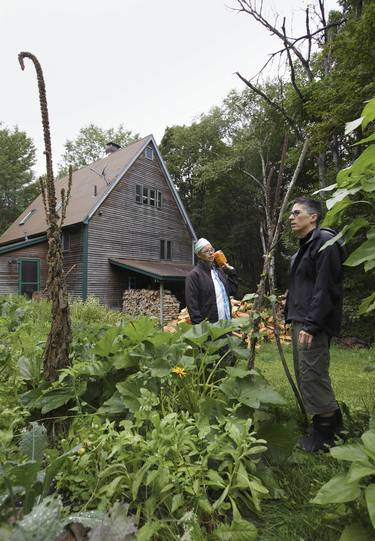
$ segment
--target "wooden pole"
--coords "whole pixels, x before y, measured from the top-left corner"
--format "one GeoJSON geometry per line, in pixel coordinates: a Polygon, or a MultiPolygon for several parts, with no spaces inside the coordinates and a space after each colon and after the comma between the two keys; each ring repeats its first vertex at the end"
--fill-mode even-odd
{"type": "Polygon", "coordinates": [[[164,284],[162,280],[160,282],[160,323],[161,329],[163,329],[164,323],[164,313],[163,315],[164,309],[164,284]]]}

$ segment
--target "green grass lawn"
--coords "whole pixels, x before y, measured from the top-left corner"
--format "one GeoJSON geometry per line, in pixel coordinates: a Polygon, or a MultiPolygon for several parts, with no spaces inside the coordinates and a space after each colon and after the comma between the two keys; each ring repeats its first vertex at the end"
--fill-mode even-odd
{"type": "MultiPolygon", "coordinates": [[[[333,459],[329,453],[316,453],[312,455],[296,449],[288,460],[281,464],[273,464],[274,474],[285,494],[281,499],[265,501],[262,507],[263,511],[259,527],[259,541],[338,541],[345,525],[351,518],[343,515],[343,509],[337,506],[323,507],[309,503],[320,487],[345,466],[333,459]]],[[[355,441],[368,426],[368,420],[375,403],[375,372],[366,372],[365,368],[371,363],[375,363],[375,349],[350,350],[333,345],[331,349],[331,377],[337,398],[345,412],[345,423],[349,433],[349,439],[355,441]]],[[[269,382],[286,398],[291,419],[299,417],[294,397],[287,380],[275,346],[271,344],[264,344],[258,352],[255,367],[260,369],[269,382]]],[[[289,366],[292,371],[292,360],[291,345],[286,345],[285,352],[289,366]]],[[[364,514],[363,519],[369,521],[364,514]]]]}

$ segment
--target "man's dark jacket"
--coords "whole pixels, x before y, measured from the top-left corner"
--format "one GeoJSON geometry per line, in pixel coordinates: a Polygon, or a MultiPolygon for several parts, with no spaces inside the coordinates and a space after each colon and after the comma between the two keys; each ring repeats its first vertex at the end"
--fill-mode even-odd
{"type": "MultiPolygon", "coordinates": [[[[211,275],[211,267],[206,263],[199,260],[197,264],[186,278],[185,287],[185,298],[190,318],[193,324],[197,324],[201,322],[205,319],[212,323],[218,321],[218,315],[215,290],[213,281],[211,275]]],[[[231,310],[229,296],[235,294],[237,290],[239,281],[237,273],[234,269],[226,269],[216,268],[220,279],[223,283],[228,297],[230,309],[231,310]]]]}
{"type": "Polygon", "coordinates": [[[340,329],[342,314],[342,263],[346,256],[344,247],[337,242],[321,251],[318,250],[335,235],[334,231],[317,228],[300,241],[300,250],[293,256],[291,264],[291,275],[285,312],[287,322],[296,321],[303,323],[303,330],[313,335],[322,330],[331,336],[337,335],[340,329]]]}

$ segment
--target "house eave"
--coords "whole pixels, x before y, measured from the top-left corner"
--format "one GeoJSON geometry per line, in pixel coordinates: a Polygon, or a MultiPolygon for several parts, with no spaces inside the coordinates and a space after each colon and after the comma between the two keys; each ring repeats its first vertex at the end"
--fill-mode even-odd
{"type": "Polygon", "coordinates": [[[0,247],[0,255],[17,250],[31,246],[37,244],[47,241],[47,236],[46,234],[41,236],[21,241],[14,242],[7,245],[3,246],[0,247]]]}

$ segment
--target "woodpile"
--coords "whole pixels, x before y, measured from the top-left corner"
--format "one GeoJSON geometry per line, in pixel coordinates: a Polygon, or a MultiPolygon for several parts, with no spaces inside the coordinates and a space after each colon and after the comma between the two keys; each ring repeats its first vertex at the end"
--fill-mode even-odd
{"type": "MultiPolygon", "coordinates": [[[[274,325],[271,310],[262,310],[261,314],[261,320],[259,330],[260,336],[261,334],[260,340],[266,342],[270,342],[274,340],[274,325]]],[[[234,318],[248,317],[253,309],[253,303],[250,301],[241,301],[231,298],[232,316],[234,318]]],[[[190,324],[191,322],[187,309],[185,308],[180,311],[177,318],[169,322],[164,328],[165,331],[170,332],[175,332],[178,325],[182,323],[190,324]]],[[[287,328],[285,327],[282,313],[283,309],[282,301],[278,306],[279,327],[278,329],[281,343],[288,343],[292,341],[287,328]]],[[[244,338],[241,332],[233,332],[237,337],[244,338]]]]}
{"type": "MultiPolygon", "coordinates": [[[[160,317],[160,290],[136,289],[124,290],[123,297],[123,312],[133,317],[148,316],[160,317]]],[[[165,322],[177,319],[179,312],[180,305],[177,299],[169,290],[165,290],[163,297],[163,318],[165,322]]]]}

